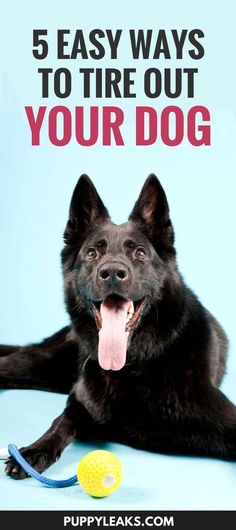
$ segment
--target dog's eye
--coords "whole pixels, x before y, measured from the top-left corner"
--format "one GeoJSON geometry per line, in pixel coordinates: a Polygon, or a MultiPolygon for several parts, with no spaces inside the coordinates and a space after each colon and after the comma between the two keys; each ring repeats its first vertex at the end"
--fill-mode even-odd
{"type": "Polygon", "coordinates": [[[135,252],[135,257],[139,258],[140,259],[145,259],[147,255],[145,249],[140,247],[138,247],[135,252]]]}
{"type": "Polygon", "coordinates": [[[97,251],[93,248],[89,248],[87,252],[87,256],[89,260],[92,260],[96,258],[97,256],[97,251]]]}

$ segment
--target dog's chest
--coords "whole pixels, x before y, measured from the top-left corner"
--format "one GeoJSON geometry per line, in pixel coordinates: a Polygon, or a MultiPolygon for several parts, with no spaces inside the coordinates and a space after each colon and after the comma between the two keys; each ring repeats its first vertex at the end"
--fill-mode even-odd
{"type": "Polygon", "coordinates": [[[115,418],[118,420],[130,413],[130,409],[136,409],[140,407],[143,402],[144,394],[151,392],[148,388],[145,390],[138,380],[124,376],[120,377],[115,373],[107,374],[99,369],[94,370],[89,367],[80,377],[75,389],[77,399],[83,404],[95,421],[104,424],[112,422],[115,418]]]}
{"type": "Polygon", "coordinates": [[[86,409],[96,422],[102,424],[106,424],[111,419],[113,414],[115,394],[114,391],[110,393],[106,385],[99,384],[98,381],[94,381],[90,379],[85,375],[81,375],[77,384],[76,385],[76,397],[79,402],[83,404],[86,409]]]}

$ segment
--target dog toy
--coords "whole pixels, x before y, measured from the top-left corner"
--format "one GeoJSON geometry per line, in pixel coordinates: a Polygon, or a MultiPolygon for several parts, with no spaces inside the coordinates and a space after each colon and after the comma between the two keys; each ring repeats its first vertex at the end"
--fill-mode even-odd
{"type": "Polygon", "coordinates": [[[31,467],[21,454],[18,449],[13,443],[8,446],[8,451],[28,474],[42,483],[50,487],[55,487],[59,488],[71,486],[78,482],[83,490],[88,494],[94,497],[105,497],[116,491],[120,485],[122,480],[122,468],[119,459],[111,452],[104,450],[95,450],[90,452],[82,458],[78,466],[77,474],[66,480],[57,480],[51,479],[39,473],[31,467]]]}
{"type": "Polygon", "coordinates": [[[91,452],[90,452],[82,458],[78,466],[77,475],[80,485],[85,492],[94,497],[104,497],[111,494],[119,488],[122,478],[122,468],[119,460],[113,453],[103,450],[96,450],[91,452]]]}
{"type": "Polygon", "coordinates": [[[4,460],[8,458],[9,456],[9,454],[7,448],[0,448],[0,460],[4,460]]]}

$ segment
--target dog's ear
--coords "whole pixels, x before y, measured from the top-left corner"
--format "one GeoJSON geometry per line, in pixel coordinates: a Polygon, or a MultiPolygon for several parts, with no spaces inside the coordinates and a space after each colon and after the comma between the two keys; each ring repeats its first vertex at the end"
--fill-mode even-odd
{"type": "Polygon", "coordinates": [[[109,214],[100,197],[93,183],[87,175],[82,175],[79,179],[73,193],[70,205],[68,222],[65,231],[64,236],[65,242],[70,242],[75,234],[81,235],[86,233],[87,229],[95,223],[97,219],[102,219],[104,220],[109,218],[109,214]]]}
{"type": "Polygon", "coordinates": [[[169,215],[169,208],[165,192],[156,176],[151,174],[146,180],[129,218],[129,220],[139,223],[141,228],[147,235],[157,250],[165,250],[173,254],[175,252],[173,247],[174,241],[174,233],[171,221],[169,215]]]}

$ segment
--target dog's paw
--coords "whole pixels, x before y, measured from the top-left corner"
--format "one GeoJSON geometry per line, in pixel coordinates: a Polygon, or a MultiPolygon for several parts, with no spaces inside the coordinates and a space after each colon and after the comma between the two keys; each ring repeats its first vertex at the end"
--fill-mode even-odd
{"type": "MultiPolygon", "coordinates": [[[[50,454],[45,451],[35,448],[31,449],[27,448],[21,448],[20,451],[22,455],[33,468],[40,473],[41,473],[51,465],[55,461],[50,454]]],[[[6,462],[6,466],[5,470],[6,474],[15,479],[23,479],[29,477],[27,473],[17,462],[12,456],[6,462]]]]}

